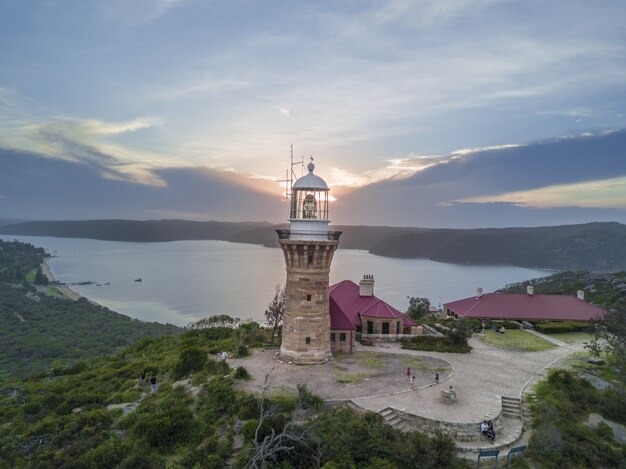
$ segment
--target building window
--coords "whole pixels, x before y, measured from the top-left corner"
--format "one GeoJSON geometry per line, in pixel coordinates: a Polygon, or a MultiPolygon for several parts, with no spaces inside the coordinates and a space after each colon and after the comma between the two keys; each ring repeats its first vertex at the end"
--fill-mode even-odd
{"type": "Polygon", "coordinates": [[[308,264],[312,264],[313,262],[313,254],[308,254],[308,264]]]}
{"type": "Polygon", "coordinates": [[[341,342],[345,342],[346,340],[346,333],[340,333],[340,340],[341,342]]]}
{"type": "Polygon", "coordinates": [[[389,334],[390,327],[389,326],[389,322],[383,322],[382,325],[382,334],[389,334]]]}
{"type": "Polygon", "coordinates": [[[311,343],[311,339],[310,337],[306,337],[305,339],[305,343],[308,345],[312,344],[311,343]]]}
{"type": "Polygon", "coordinates": [[[306,297],[307,302],[308,301],[311,301],[312,297],[311,293],[310,295],[309,293],[306,297]]]}
{"type": "Polygon", "coordinates": [[[398,321],[397,324],[396,330],[396,334],[400,334],[400,321],[398,321]]]}
{"type": "Polygon", "coordinates": [[[367,321],[367,334],[373,334],[373,321],[367,321]]]}
{"type": "Polygon", "coordinates": [[[335,343],[336,337],[335,333],[331,333],[330,335],[330,339],[333,343],[334,341],[335,343]]]}

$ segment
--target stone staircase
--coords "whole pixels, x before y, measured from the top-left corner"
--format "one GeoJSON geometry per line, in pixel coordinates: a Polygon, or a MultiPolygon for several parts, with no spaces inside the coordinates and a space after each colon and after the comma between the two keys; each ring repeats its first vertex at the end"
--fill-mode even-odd
{"type": "Polygon", "coordinates": [[[515,397],[501,396],[502,408],[502,416],[505,417],[521,419],[522,418],[522,414],[521,399],[515,397]]]}
{"type": "Polygon", "coordinates": [[[387,424],[391,425],[394,428],[401,431],[405,430],[407,425],[405,421],[401,418],[395,409],[388,407],[379,412],[387,424]]]}
{"type": "Polygon", "coordinates": [[[487,440],[462,442],[457,440],[456,444],[457,452],[460,457],[475,459],[480,451],[484,449],[497,449],[503,452],[519,444],[523,429],[522,422],[519,418],[514,418],[502,417],[502,428],[497,434],[494,444],[487,440]]]}

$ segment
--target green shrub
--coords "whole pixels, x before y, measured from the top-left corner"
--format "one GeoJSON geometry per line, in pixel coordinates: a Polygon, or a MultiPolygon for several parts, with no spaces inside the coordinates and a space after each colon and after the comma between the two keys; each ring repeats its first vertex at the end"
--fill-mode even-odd
{"type": "Polygon", "coordinates": [[[258,417],[260,412],[259,403],[259,398],[251,394],[245,393],[238,397],[237,404],[237,415],[240,419],[245,420],[258,417]]]}
{"type": "Polygon", "coordinates": [[[306,384],[297,384],[298,396],[298,401],[300,405],[303,409],[313,408],[315,409],[319,409],[325,401],[321,397],[312,393],[308,388],[306,384]]]}
{"type": "Polygon", "coordinates": [[[268,400],[270,405],[276,405],[280,411],[285,412],[292,412],[295,408],[297,404],[297,396],[293,394],[288,392],[283,391],[281,392],[276,392],[271,395],[268,400]]]}
{"type": "Polygon", "coordinates": [[[100,468],[109,467],[113,467],[122,461],[128,450],[121,438],[117,435],[113,435],[98,446],[87,453],[85,457],[85,463],[90,467],[96,467],[100,468]]]}
{"type": "Polygon", "coordinates": [[[82,360],[74,364],[59,368],[54,367],[52,372],[54,376],[73,375],[77,374],[85,370],[87,366],[85,362],[82,360]]]}
{"type": "Polygon", "coordinates": [[[573,332],[577,332],[588,331],[590,327],[589,323],[585,321],[544,321],[540,322],[536,322],[534,325],[536,331],[543,333],[554,333],[573,332]]]}
{"type": "Polygon", "coordinates": [[[238,344],[240,345],[237,345],[234,351],[235,356],[239,358],[241,358],[245,357],[249,355],[249,351],[246,345],[242,344],[238,344]]]}
{"type": "Polygon", "coordinates": [[[235,379],[246,380],[250,380],[251,376],[243,366],[240,366],[235,369],[234,375],[233,375],[235,379]]]}
{"type": "Polygon", "coordinates": [[[199,425],[190,408],[192,401],[184,387],[179,386],[168,390],[162,390],[166,395],[162,397],[157,394],[143,401],[136,411],[130,431],[135,438],[146,440],[151,447],[168,447],[180,442],[193,442],[198,436],[199,425]]]}
{"type": "Polygon", "coordinates": [[[206,364],[208,359],[207,354],[205,351],[197,347],[190,347],[182,350],[179,356],[179,358],[174,368],[174,378],[179,379],[193,371],[197,371],[203,369],[206,364]]]}
{"type": "Polygon", "coordinates": [[[211,360],[209,360],[206,365],[207,372],[211,375],[219,375],[223,376],[227,375],[230,371],[230,367],[226,362],[211,360]]]}
{"type": "Polygon", "coordinates": [[[472,335],[472,329],[470,323],[467,319],[463,318],[457,321],[456,324],[453,324],[447,334],[448,340],[453,344],[458,346],[462,346],[467,345],[467,341],[472,335]]]}
{"type": "Polygon", "coordinates": [[[212,423],[217,419],[224,414],[234,413],[236,406],[236,395],[233,389],[231,380],[227,378],[216,378],[203,386],[198,396],[197,409],[204,423],[212,423]]]}
{"type": "MultiPolygon", "coordinates": [[[[281,432],[289,419],[280,413],[265,417],[257,435],[257,441],[260,442],[273,431],[277,433],[281,432]]],[[[259,419],[251,419],[242,426],[242,434],[244,437],[244,441],[252,441],[258,426],[259,419]]]]}
{"type": "Polygon", "coordinates": [[[467,344],[463,345],[457,345],[450,342],[446,337],[424,336],[418,336],[416,337],[402,340],[401,345],[402,349],[416,350],[459,353],[469,353],[472,347],[467,344]]]}

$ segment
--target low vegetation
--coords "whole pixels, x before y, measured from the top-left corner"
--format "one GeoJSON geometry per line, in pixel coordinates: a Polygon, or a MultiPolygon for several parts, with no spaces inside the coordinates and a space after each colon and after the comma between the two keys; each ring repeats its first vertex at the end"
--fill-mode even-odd
{"type": "MultiPolygon", "coordinates": [[[[256,467],[308,468],[370,467],[465,467],[458,459],[451,439],[436,435],[430,437],[416,432],[404,434],[388,426],[378,414],[357,414],[350,409],[322,410],[323,401],[301,383],[296,393],[281,392],[261,398],[237,389],[235,379],[250,378],[242,367],[233,370],[215,358],[215,351],[224,350],[234,352],[241,342],[249,346],[258,332],[248,335],[240,327],[189,329],[180,334],[158,338],[146,338],[114,355],[96,358],[10,384],[1,389],[0,397],[0,467],[34,467],[205,468],[223,468],[229,460],[236,468],[250,467],[250,461],[260,462],[256,467]],[[138,379],[142,370],[158,378],[158,391],[154,393],[138,379]],[[301,424],[298,416],[304,411],[317,413],[317,418],[301,424]],[[236,449],[232,442],[243,436],[243,448],[236,449]],[[275,441],[289,441],[289,445],[281,446],[275,441]]],[[[265,328],[265,340],[270,341],[271,332],[265,328]]],[[[356,376],[346,374],[352,383],[356,376]]]]}
{"type": "Polygon", "coordinates": [[[480,341],[496,347],[509,350],[530,351],[541,351],[550,349],[558,346],[542,338],[534,335],[526,331],[518,329],[509,329],[502,334],[498,332],[494,332],[490,330],[486,330],[483,335],[480,335],[480,341]]]}
{"type": "Polygon", "coordinates": [[[337,383],[344,384],[357,384],[362,382],[369,376],[365,373],[352,373],[346,372],[336,371],[336,379],[337,383]]]}
{"type": "Polygon", "coordinates": [[[440,372],[447,371],[451,368],[447,367],[431,367],[423,361],[418,357],[408,356],[402,360],[403,365],[407,367],[415,370],[416,369],[423,372],[440,372]]]}
{"type": "Polygon", "coordinates": [[[467,344],[455,344],[453,343],[445,337],[425,336],[416,336],[418,337],[407,339],[403,339],[400,346],[404,349],[413,350],[458,353],[469,353],[473,349],[467,344]]]}
{"type": "Polygon", "coordinates": [[[533,323],[535,330],[539,332],[549,334],[573,332],[584,332],[590,330],[590,324],[586,321],[540,321],[533,323]]]}
{"type": "Polygon", "coordinates": [[[534,467],[556,467],[589,468],[621,467],[626,459],[626,445],[616,442],[611,428],[602,422],[594,428],[585,424],[590,413],[597,413],[617,423],[626,424],[626,389],[616,385],[612,385],[603,390],[596,389],[586,380],[578,377],[568,370],[556,369],[549,372],[548,378],[536,386],[535,390],[537,401],[532,405],[533,417],[533,431],[526,456],[534,467]]]}

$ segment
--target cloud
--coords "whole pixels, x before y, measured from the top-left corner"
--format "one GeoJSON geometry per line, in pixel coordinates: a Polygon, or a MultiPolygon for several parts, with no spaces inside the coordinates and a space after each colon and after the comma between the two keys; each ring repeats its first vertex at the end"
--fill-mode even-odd
{"type": "MultiPolygon", "coordinates": [[[[385,224],[407,226],[480,227],[571,223],[604,220],[626,221],[626,161],[623,157],[623,150],[626,146],[626,129],[615,132],[573,137],[519,146],[506,146],[494,149],[455,153],[444,157],[426,157],[427,166],[409,177],[384,180],[343,192],[334,208],[336,223],[385,224]]],[[[401,163],[410,165],[416,158],[401,163]]]]}
{"type": "Polygon", "coordinates": [[[472,202],[477,203],[504,202],[526,207],[569,207],[573,206],[593,208],[611,208],[626,209],[626,177],[615,178],[572,184],[561,184],[525,191],[512,192],[488,196],[468,198],[457,201],[461,203],[472,202]]]}
{"type": "Polygon", "coordinates": [[[175,216],[201,220],[240,221],[244,220],[259,221],[268,220],[279,222],[285,218],[287,209],[274,188],[275,182],[260,180],[251,181],[235,173],[195,167],[191,168],[162,168],[154,170],[154,176],[164,184],[138,184],[128,178],[118,178],[116,173],[109,173],[115,177],[107,177],[106,170],[94,164],[84,164],[66,160],[48,158],[37,154],[0,148],[0,185],[4,198],[0,198],[0,212],[3,217],[36,219],[127,218],[142,219],[175,216]]]}
{"type": "Polygon", "coordinates": [[[291,115],[290,110],[283,106],[280,106],[278,110],[279,112],[287,117],[291,117],[291,115]]]}

